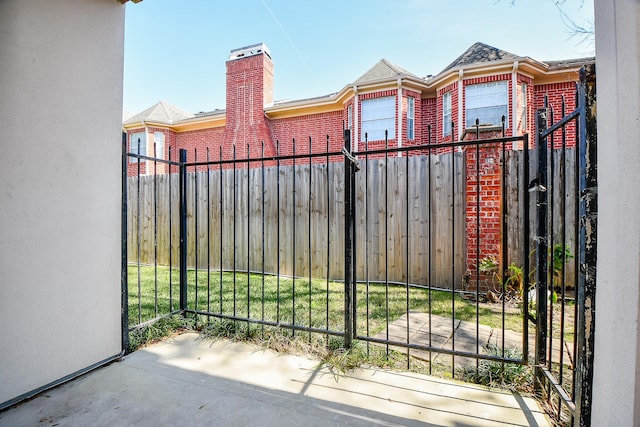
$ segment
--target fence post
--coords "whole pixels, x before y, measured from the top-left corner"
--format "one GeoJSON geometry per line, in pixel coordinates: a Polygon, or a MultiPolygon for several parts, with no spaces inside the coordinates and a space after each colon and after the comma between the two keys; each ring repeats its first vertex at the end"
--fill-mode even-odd
{"type": "Polygon", "coordinates": [[[180,310],[187,310],[187,172],[186,168],[187,152],[185,149],[180,149],[179,156],[179,258],[180,270],[179,277],[180,299],[180,310]]]}
{"type": "Polygon", "coordinates": [[[351,142],[350,129],[344,130],[344,147],[345,155],[344,159],[345,179],[344,183],[345,193],[344,207],[345,211],[345,257],[344,284],[345,304],[344,308],[345,318],[345,325],[344,348],[351,348],[353,335],[353,286],[352,279],[353,261],[352,257],[353,239],[353,230],[352,192],[353,166],[350,158],[351,148],[351,142]]]}
{"type": "Polygon", "coordinates": [[[121,178],[122,182],[121,217],[121,335],[121,345],[123,351],[127,351],[129,346],[128,297],[128,225],[127,188],[128,172],[127,139],[127,132],[122,132],[122,174],[121,178]]]}
{"type": "MultiPolygon", "coordinates": [[[[548,201],[547,190],[548,186],[547,169],[547,139],[544,133],[547,127],[548,108],[537,109],[536,119],[536,129],[537,133],[536,146],[538,157],[538,172],[536,188],[536,200],[537,224],[535,241],[536,245],[536,281],[537,285],[536,300],[536,351],[535,362],[537,366],[545,365],[546,361],[547,339],[547,319],[548,285],[547,281],[548,257],[547,205],[548,201]]],[[[536,369],[537,384],[542,384],[543,374],[540,369],[536,369]]]]}
{"type": "Polygon", "coordinates": [[[578,255],[580,268],[577,300],[578,314],[576,325],[577,356],[574,400],[576,404],[577,418],[574,425],[587,426],[591,425],[591,404],[593,381],[593,366],[595,329],[595,300],[597,245],[597,153],[596,105],[595,64],[580,71],[579,102],[580,119],[579,140],[579,169],[580,173],[579,188],[580,199],[579,204],[580,226],[579,251],[578,255]]]}

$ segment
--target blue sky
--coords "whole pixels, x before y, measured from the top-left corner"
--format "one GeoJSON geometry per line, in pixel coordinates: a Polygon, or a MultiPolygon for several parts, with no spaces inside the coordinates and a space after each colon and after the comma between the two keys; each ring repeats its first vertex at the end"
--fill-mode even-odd
{"type": "MultiPolygon", "coordinates": [[[[594,55],[593,42],[580,42],[580,37],[572,36],[552,0],[481,0],[220,0],[145,0],[138,4],[126,3],[124,90],[124,110],[135,114],[162,100],[193,113],[225,107],[225,63],[232,49],[262,42],[270,49],[275,66],[274,89],[275,100],[308,98],[336,92],[355,80],[383,58],[419,76],[437,74],[475,42],[479,41],[515,54],[539,60],[567,59],[594,55]]],[[[593,0],[565,0],[563,9],[579,25],[593,23],[593,0]]]]}

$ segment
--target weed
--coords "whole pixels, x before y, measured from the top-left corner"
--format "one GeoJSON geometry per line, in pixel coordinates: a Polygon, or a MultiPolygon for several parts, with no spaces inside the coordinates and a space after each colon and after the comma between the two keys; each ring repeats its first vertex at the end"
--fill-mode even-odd
{"type": "MultiPolygon", "coordinates": [[[[481,360],[477,367],[466,367],[462,369],[461,375],[464,380],[491,387],[506,389],[513,391],[522,391],[531,392],[533,385],[533,373],[532,368],[524,365],[513,363],[508,363],[491,360],[481,360]]],[[[503,355],[501,349],[491,343],[485,346],[486,353],[491,356],[502,357],[513,359],[522,359],[522,352],[516,348],[506,348],[503,355]]]]}
{"type": "Polygon", "coordinates": [[[164,318],[162,318],[157,321],[129,332],[129,344],[128,351],[131,352],[141,347],[154,343],[175,333],[181,331],[196,330],[196,320],[192,317],[184,317],[180,315],[174,315],[164,318]]]}

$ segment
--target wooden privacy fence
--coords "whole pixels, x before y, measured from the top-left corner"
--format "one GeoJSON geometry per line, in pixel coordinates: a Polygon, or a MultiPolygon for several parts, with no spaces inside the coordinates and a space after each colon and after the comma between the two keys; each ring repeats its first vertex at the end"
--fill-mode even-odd
{"type": "MultiPolygon", "coordinates": [[[[188,266],[192,267],[242,271],[246,270],[336,280],[344,280],[344,163],[338,162],[262,167],[254,161],[251,168],[221,169],[212,164],[208,171],[188,172],[187,177],[188,266]]],[[[467,267],[476,263],[476,259],[467,259],[465,227],[465,153],[457,152],[427,156],[419,155],[366,160],[362,155],[355,185],[356,209],[356,264],[358,281],[406,282],[444,288],[460,287],[467,267]]],[[[127,178],[128,260],[145,264],[179,266],[179,175],[175,173],[127,178]]],[[[522,259],[522,193],[529,183],[522,183],[521,170],[524,164],[521,151],[508,150],[505,159],[506,222],[508,263],[522,259]]],[[[567,230],[573,230],[575,206],[571,203],[575,178],[567,176],[567,188],[554,184],[554,209],[565,209],[567,218],[567,230]]],[[[567,171],[574,171],[572,150],[567,150],[567,171]]],[[[562,183],[561,169],[556,167],[553,183],[562,183]]],[[[575,236],[566,236],[566,247],[574,248],[575,236]]],[[[573,278],[573,265],[567,262],[567,278],[573,278]]],[[[560,153],[556,151],[556,165],[560,164],[560,153]]]]}

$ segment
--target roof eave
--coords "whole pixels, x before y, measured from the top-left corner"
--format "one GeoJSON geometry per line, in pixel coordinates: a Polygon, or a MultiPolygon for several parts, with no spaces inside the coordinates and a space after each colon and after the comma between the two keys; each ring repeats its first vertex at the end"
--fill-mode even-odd
{"type": "Polygon", "coordinates": [[[435,88],[449,82],[452,78],[456,78],[462,69],[464,76],[499,71],[512,71],[514,62],[518,62],[518,69],[525,68],[534,74],[543,74],[547,73],[548,65],[528,57],[517,57],[508,59],[485,62],[480,62],[473,64],[451,68],[435,76],[428,81],[429,88],[435,88]]]}

